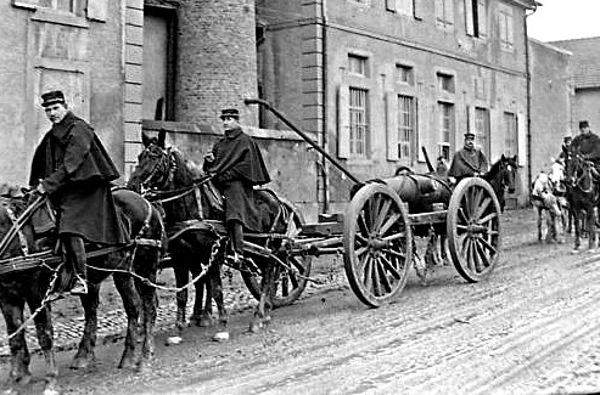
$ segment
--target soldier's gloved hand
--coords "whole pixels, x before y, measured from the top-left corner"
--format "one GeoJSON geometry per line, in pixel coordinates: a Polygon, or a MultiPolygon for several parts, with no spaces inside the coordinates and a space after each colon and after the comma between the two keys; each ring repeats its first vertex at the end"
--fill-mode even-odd
{"type": "Polygon", "coordinates": [[[44,195],[47,193],[44,187],[43,186],[42,182],[39,182],[36,188],[36,190],[39,194],[44,195]]]}
{"type": "Polygon", "coordinates": [[[213,162],[215,159],[214,154],[211,152],[210,152],[205,155],[204,156],[205,161],[209,162],[213,162]]]}
{"type": "Polygon", "coordinates": [[[453,185],[457,184],[456,183],[456,178],[451,176],[448,179],[450,184],[453,185]]]}

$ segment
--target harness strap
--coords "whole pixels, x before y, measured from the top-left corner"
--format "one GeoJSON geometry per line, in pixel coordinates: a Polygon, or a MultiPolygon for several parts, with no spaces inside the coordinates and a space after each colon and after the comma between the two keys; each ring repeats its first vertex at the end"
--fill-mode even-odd
{"type": "MultiPolygon", "coordinates": [[[[0,256],[2,256],[14,238],[19,233],[21,229],[24,225],[30,218],[34,211],[38,209],[42,204],[44,204],[47,198],[46,196],[39,196],[34,202],[34,203],[27,207],[24,211],[19,217],[14,220],[11,218],[13,225],[5,235],[3,239],[0,242],[0,256]]],[[[8,204],[6,204],[5,207],[7,209],[7,213],[11,210],[8,204]]],[[[8,213],[9,217],[12,215],[8,213]]]]}
{"type": "Polygon", "coordinates": [[[8,216],[13,224],[13,228],[14,226],[19,239],[21,249],[24,255],[29,255],[29,249],[28,245],[27,240],[22,230],[22,226],[23,225],[19,226],[18,221],[19,221],[13,210],[8,206],[5,207],[8,216]]]}

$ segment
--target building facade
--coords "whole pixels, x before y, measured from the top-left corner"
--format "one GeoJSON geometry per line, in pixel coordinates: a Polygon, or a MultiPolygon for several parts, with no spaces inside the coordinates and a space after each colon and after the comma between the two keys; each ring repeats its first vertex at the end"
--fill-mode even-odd
{"type": "MultiPolygon", "coordinates": [[[[176,121],[219,125],[218,115],[221,108],[242,105],[244,97],[257,95],[254,0],[221,1],[165,0],[1,0],[0,8],[0,53],[5,60],[0,67],[0,119],[2,123],[0,134],[3,141],[0,169],[3,182],[25,183],[34,147],[50,125],[40,106],[40,93],[55,89],[63,90],[73,111],[91,123],[123,173],[128,173],[136,161],[140,148],[142,124],[146,120],[176,121]]],[[[256,109],[241,107],[245,122],[254,126],[257,122],[256,109]]]]}
{"type": "Polygon", "coordinates": [[[548,171],[553,162],[559,156],[564,136],[572,134],[571,129],[573,124],[572,115],[572,105],[573,93],[571,60],[572,56],[570,52],[550,44],[530,39],[530,64],[532,76],[531,103],[531,161],[532,173],[534,177],[541,171],[548,171]]]}
{"type": "MultiPolygon", "coordinates": [[[[478,135],[477,142],[493,163],[503,154],[517,154],[522,168],[517,198],[523,203],[527,200],[528,96],[525,14],[536,6],[532,0],[440,0],[432,1],[320,0],[306,1],[280,0],[276,2],[257,0],[257,27],[260,94],[311,134],[361,180],[389,176],[401,165],[426,170],[423,146],[432,162],[439,156],[449,159],[462,146],[463,134],[471,130],[478,135]]],[[[320,166],[317,195],[322,205],[335,211],[347,201],[351,183],[332,167],[320,166]]],[[[279,128],[279,122],[267,114],[260,114],[261,125],[268,128],[279,128]]]]}
{"type": "Polygon", "coordinates": [[[588,38],[550,42],[549,44],[566,50],[572,53],[572,86],[573,92],[570,128],[574,136],[578,134],[578,122],[581,120],[588,120],[593,131],[597,133],[600,131],[600,111],[598,111],[600,103],[600,37],[592,37],[588,38]]]}

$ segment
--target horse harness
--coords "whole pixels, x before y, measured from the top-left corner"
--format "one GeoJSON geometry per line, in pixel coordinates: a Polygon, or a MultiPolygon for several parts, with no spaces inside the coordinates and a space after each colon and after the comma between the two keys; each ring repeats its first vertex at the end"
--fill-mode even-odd
{"type": "MultiPolygon", "coordinates": [[[[12,226],[0,242],[0,256],[2,256],[7,250],[14,238],[18,237],[22,255],[15,257],[0,259],[0,275],[37,268],[41,266],[51,271],[55,271],[54,265],[63,261],[62,257],[57,255],[53,250],[46,250],[31,253],[28,241],[23,228],[35,211],[44,207],[48,210],[53,220],[55,220],[52,210],[48,205],[47,197],[43,196],[39,196],[24,212],[17,216],[9,204],[5,203],[3,204],[8,216],[12,223],[12,226]]],[[[132,255],[132,260],[135,255],[135,251],[138,246],[146,246],[154,248],[162,248],[162,243],[161,239],[156,239],[145,238],[144,235],[150,228],[150,224],[152,216],[152,207],[149,201],[145,200],[147,210],[143,225],[130,244],[123,246],[115,246],[105,247],[85,253],[87,258],[92,258],[105,255],[132,247],[134,247],[134,252],[132,255]]],[[[164,227],[161,221],[161,238],[164,233],[164,227]]]]}

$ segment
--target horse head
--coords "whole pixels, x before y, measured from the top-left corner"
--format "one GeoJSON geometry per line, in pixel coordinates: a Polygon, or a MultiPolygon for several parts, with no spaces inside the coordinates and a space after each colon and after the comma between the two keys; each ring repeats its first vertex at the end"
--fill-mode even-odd
{"type": "Polygon", "coordinates": [[[572,188],[578,189],[584,193],[588,193],[593,191],[596,185],[596,181],[600,176],[593,162],[577,152],[570,154],[567,169],[567,178],[572,188]]]}
{"type": "Polygon", "coordinates": [[[490,170],[485,177],[495,189],[498,189],[498,192],[506,190],[510,193],[514,193],[516,186],[516,175],[518,167],[517,160],[517,156],[509,157],[503,154],[499,160],[493,164],[490,170]]]}
{"type": "Polygon", "coordinates": [[[147,189],[164,189],[169,180],[168,180],[171,167],[171,156],[169,150],[165,148],[165,138],[166,132],[162,128],[159,133],[158,137],[151,137],[142,131],[142,141],[144,148],[138,156],[138,162],[127,183],[128,188],[139,193],[147,189]]]}

